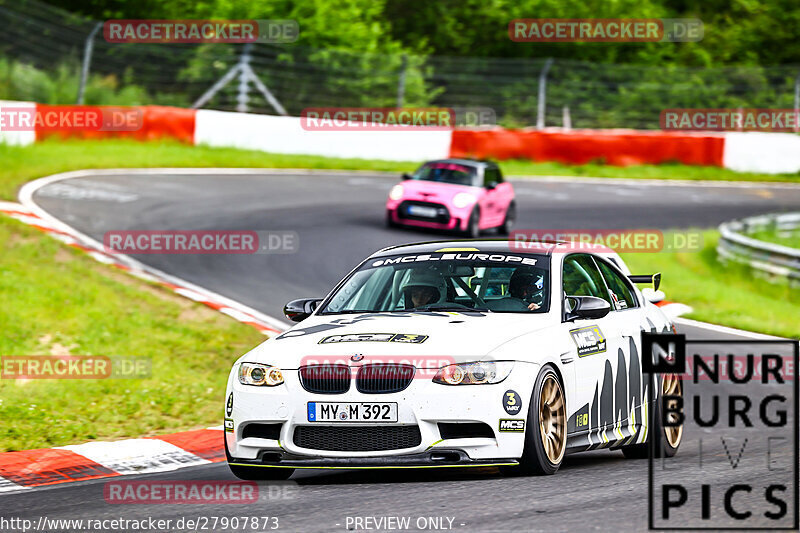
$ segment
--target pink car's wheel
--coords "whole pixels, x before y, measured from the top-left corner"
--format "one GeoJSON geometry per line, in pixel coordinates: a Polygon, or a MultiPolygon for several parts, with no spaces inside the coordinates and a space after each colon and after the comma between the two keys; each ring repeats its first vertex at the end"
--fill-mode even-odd
{"type": "Polygon", "coordinates": [[[509,234],[516,220],[516,207],[515,202],[512,201],[509,205],[507,209],[504,221],[500,228],[501,233],[505,234],[509,234]]]}
{"type": "Polygon", "coordinates": [[[391,211],[387,211],[386,216],[386,226],[389,228],[394,228],[398,227],[398,224],[393,220],[391,211]]]}
{"type": "Polygon", "coordinates": [[[480,234],[479,224],[480,220],[480,213],[478,208],[476,206],[471,213],[465,233],[466,237],[471,238],[478,238],[480,234]]]}

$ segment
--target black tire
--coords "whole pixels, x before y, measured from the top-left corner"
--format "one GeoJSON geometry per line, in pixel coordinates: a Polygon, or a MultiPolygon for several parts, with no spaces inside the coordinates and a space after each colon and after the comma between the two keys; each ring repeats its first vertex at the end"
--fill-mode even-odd
{"type": "Polygon", "coordinates": [[[398,224],[392,220],[391,212],[387,211],[385,223],[387,228],[397,228],[398,224]]]}
{"type": "Polygon", "coordinates": [[[533,389],[528,409],[527,424],[524,449],[519,466],[504,469],[503,473],[519,475],[552,475],[558,470],[562,463],[565,454],[567,434],[566,399],[561,381],[553,366],[546,365],[540,372],[533,389]],[[560,399],[559,415],[543,422],[540,414],[542,410],[542,393],[544,388],[556,384],[560,399]],[[545,448],[540,421],[544,424],[558,425],[560,431],[557,458],[553,461],[545,448]]]}
{"type": "MultiPolygon", "coordinates": [[[[655,434],[658,439],[654,453],[654,457],[672,457],[677,453],[682,437],[682,427],[676,440],[674,430],[663,425],[662,421],[663,399],[663,391],[654,403],[654,422],[646,441],[643,443],[624,446],[621,449],[626,458],[635,459],[643,459],[649,457],[650,453],[650,440],[655,434]]],[[[677,384],[677,392],[674,390],[669,394],[674,395],[683,396],[683,388],[680,376],[673,376],[677,384]]],[[[661,377],[660,383],[663,389],[665,383],[661,377]]]]}
{"type": "Polygon", "coordinates": [[[287,480],[294,472],[293,468],[272,467],[260,466],[249,466],[235,465],[231,464],[234,460],[229,453],[226,437],[223,435],[225,453],[229,468],[233,475],[240,479],[249,481],[270,480],[287,480]]]}
{"type": "Polygon", "coordinates": [[[512,201],[508,206],[503,224],[498,228],[501,233],[506,235],[510,234],[512,228],[516,220],[516,204],[512,201]]]}
{"type": "Polygon", "coordinates": [[[464,235],[468,238],[477,239],[480,235],[479,223],[480,221],[480,214],[479,210],[476,206],[471,213],[468,222],[466,230],[464,231],[464,235]]]}

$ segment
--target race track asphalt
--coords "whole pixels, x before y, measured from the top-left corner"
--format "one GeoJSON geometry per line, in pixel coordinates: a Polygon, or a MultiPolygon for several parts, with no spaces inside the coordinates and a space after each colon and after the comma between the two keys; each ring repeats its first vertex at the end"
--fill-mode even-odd
{"type": "MultiPolygon", "coordinates": [[[[448,237],[421,231],[384,229],[384,200],[396,177],[378,174],[281,172],[242,175],[190,174],[112,174],[72,179],[45,186],[34,195],[35,203],[71,226],[101,241],[105,232],[113,230],[289,230],[299,234],[299,252],[285,255],[136,255],[142,262],[278,317],[284,302],[302,296],[322,296],[365,255],[388,245],[448,237]]],[[[28,518],[139,519],[150,517],[173,519],[172,531],[189,531],[174,524],[181,517],[276,516],[282,531],[332,531],[354,529],[353,517],[411,516],[411,530],[418,530],[417,520],[427,517],[452,517],[452,531],[645,531],[648,526],[648,460],[626,460],[620,452],[600,451],[569,456],[557,475],[543,478],[503,478],[493,471],[449,470],[354,472],[302,472],[273,490],[263,484],[259,503],[247,505],[110,505],[103,500],[104,479],[0,495],[0,516],[28,518]]],[[[667,228],[711,227],[738,216],[800,209],[800,189],[779,186],[727,187],[654,185],[633,181],[626,183],[516,180],[519,212],[518,228],[578,229],[667,228]]],[[[765,501],[762,487],[788,476],[786,472],[767,469],[765,428],[700,429],[690,418],[683,447],[673,463],[680,481],[694,491],[703,483],[712,483],[712,520],[699,521],[699,505],[693,493],[676,527],[694,521],[708,528],[734,524],[724,516],[721,487],[736,483],[752,483],[754,492],[736,494],[735,504],[756,514],[748,524],[772,525],[761,513],[775,507],[765,501]],[[744,438],[750,439],[736,468],[731,466],[744,438]]],[[[174,480],[233,480],[223,463],[125,479],[174,480]]],[[[687,391],[706,400],[716,394],[742,392],[733,385],[700,384],[687,384],[687,391]]],[[[792,458],[791,431],[783,430],[788,441],[772,450],[771,464],[785,467],[792,458]]],[[[690,339],[731,337],[701,328],[682,327],[690,339]]],[[[786,496],[789,519],[795,511],[790,475],[786,496]]],[[[763,392],[757,387],[746,390],[754,397],[763,392]]]]}

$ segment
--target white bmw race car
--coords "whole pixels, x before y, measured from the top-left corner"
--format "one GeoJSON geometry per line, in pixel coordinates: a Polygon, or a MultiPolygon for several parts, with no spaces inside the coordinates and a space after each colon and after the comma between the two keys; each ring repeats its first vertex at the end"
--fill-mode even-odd
{"type": "Polygon", "coordinates": [[[670,322],[650,300],[657,299],[659,276],[632,276],[617,254],[593,250],[576,251],[566,243],[543,243],[518,251],[506,239],[425,243],[386,248],[370,256],[341,281],[325,299],[299,299],[285,305],[285,315],[300,324],[258,346],[235,362],[227,384],[225,412],[225,448],[231,471],[242,479],[283,479],[299,468],[364,468],[501,466],[505,472],[552,474],[560,467],[565,454],[601,448],[621,449],[627,456],[646,457],[649,439],[656,437],[660,453],[673,456],[681,442],[682,426],[661,423],[662,395],[681,396],[682,386],[679,377],[652,378],[642,372],[641,332],[675,332],[670,322]],[[654,281],[656,290],[639,291],[633,283],[654,281]]]}

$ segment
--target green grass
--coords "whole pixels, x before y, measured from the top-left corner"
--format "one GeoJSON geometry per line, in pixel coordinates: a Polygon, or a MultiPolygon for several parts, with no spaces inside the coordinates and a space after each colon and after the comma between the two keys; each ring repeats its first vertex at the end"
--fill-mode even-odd
{"type": "Polygon", "coordinates": [[[201,305],[108,267],[44,234],[7,217],[0,217],[0,325],[0,355],[94,355],[142,357],[152,361],[152,377],[145,379],[61,380],[51,379],[16,380],[0,379],[0,452],[154,434],[221,424],[226,380],[232,361],[264,339],[257,331],[201,305]]]}
{"type": "MultiPolygon", "coordinates": [[[[261,152],[224,148],[194,147],[173,142],[158,142],[144,143],[120,140],[98,141],[47,141],[24,147],[0,145],[0,198],[9,200],[14,199],[19,186],[32,179],[55,173],[84,168],[201,167],[294,168],[365,170],[387,171],[400,173],[414,170],[418,163],[408,163],[353,159],[342,159],[313,156],[270,154],[261,152]]],[[[757,181],[800,181],[800,174],[775,175],[738,173],[722,168],[678,165],[648,165],[625,167],[616,167],[594,164],[571,166],[554,163],[538,163],[527,161],[508,161],[500,163],[505,175],[532,176],[558,175],[563,176],[590,176],[620,178],[757,181]]]]}
{"type": "Polygon", "coordinates": [[[757,240],[769,242],[797,249],[800,249],[800,230],[795,230],[790,232],[762,231],[749,234],[747,236],[757,240]]]}
{"type": "Polygon", "coordinates": [[[612,166],[595,163],[583,165],[565,165],[558,163],[535,163],[528,161],[513,160],[501,162],[501,168],[506,175],[517,176],[575,176],[638,179],[650,179],[728,181],[800,182],[800,173],[775,175],[754,173],[742,173],[722,168],[710,166],[693,166],[678,164],[648,165],[637,165],[625,167],[612,166]]]}
{"type": "Polygon", "coordinates": [[[695,309],[687,318],[758,332],[800,339],[800,288],[791,288],[785,283],[770,283],[758,276],[749,268],[734,264],[723,265],[718,261],[715,248],[719,237],[717,231],[703,231],[703,249],[697,252],[669,253],[627,253],[621,254],[633,273],[646,273],[663,272],[662,289],[666,294],[667,300],[685,303],[695,309]]]}

